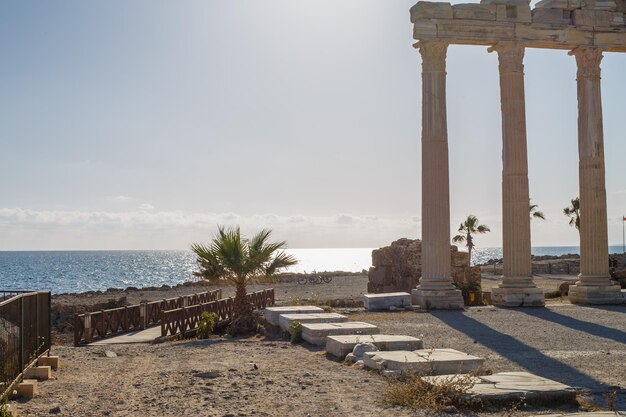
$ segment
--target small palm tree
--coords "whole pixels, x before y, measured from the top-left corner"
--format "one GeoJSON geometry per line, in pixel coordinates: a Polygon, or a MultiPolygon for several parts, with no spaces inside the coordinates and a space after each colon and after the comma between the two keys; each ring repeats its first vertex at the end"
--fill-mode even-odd
{"type": "Polygon", "coordinates": [[[580,228],[580,202],[579,197],[575,197],[577,198],[571,199],[571,205],[563,209],[563,213],[570,218],[569,225],[575,227],[578,231],[580,228]]]}
{"type": "Polygon", "coordinates": [[[475,245],[473,243],[473,239],[472,235],[477,233],[484,234],[490,231],[488,226],[479,224],[479,221],[475,215],[469,215],[465,221],[460,224],[459,230],[457,231],[461,233],[452,238],[452,242],[458,243],[465,242],[468,249],[470,262],[471,263],[472,250],[475,245]]]}
{"type": "Polygon", "coordinates": [[[545,214],[541,211],[538,210],[538,205],[536,204],[532,204],[532,200],[529,200],[529,211],[531,220],[534,219],[538,219],[545,220],[545,214]]]}
{"type": "Polygon", "coordinates": [[[200,267],[200,271],[193,274],[211,281],[228,280],[236,289],[233,307],[233,320],[230,326],[232,333],[245,333],[256,330],[256,322],[252,306],[247,299],[246,292],[247,283],[254,277],[261,276],[271,276],[281,269],[294,265],[298,262],[296,258],[281,250],[287,242],[268,242],[272,231],[265,228],[249,239],[242,236],[239,227],[226,229],[222,226],[218,226],[218,233],[209,245],[193,243],[191,249],[197,256],[197,261],[200,267]]]}

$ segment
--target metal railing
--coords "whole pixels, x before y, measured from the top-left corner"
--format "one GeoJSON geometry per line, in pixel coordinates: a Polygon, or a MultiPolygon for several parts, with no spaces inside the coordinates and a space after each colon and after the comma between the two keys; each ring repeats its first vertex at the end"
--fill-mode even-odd
{"type": "Polygon", "coordinates": [[[200,304],[220,299],[222,295],[222,289],[173,298],[141,303],[140,304],[74,315],[74,345],[78,346],[114,335],[143,329],[160,324],[161,315],[162,311],[200,304]]]}
{"type": "MultiPolygon", "coordinates": [[[[234,297],[232,297],[188,307],[183,307],[171,310],[162,311],[161,316],[161,336],[164,337],[170,335],[182,334],[186,332],[197,328],[200,317],[203,312],[211,312],[217,315],[219,321],[232,319],[233,311],[234,297]]],[[[247,298],[255,310],[260,310],[273,305],[275,301],[274,289],[272,288],[247,294],[247,298]]]]}
{"type": "Polygon", "coordinates": [[[49,292],[0,291],[0,394],[2,399],[8,395],[14,384],[21,376],[22,372],[34,361],[44,354],[49,351],[51,342],[50,331],[50,318],[51,296],[49,292]]]}

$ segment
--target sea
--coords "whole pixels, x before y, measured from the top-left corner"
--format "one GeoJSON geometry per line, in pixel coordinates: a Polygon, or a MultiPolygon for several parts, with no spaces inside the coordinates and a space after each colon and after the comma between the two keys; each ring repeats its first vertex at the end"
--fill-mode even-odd
{"type": "MultiPolygon", "coordinates": [[[[0,251],[0,290],[45,290],[54,293],[73,293],[89,291],[103,291],[109,288],[143,287],[180,284],[195,279],[192,273],[198,269],[194,254],[190,251],[124,251],[0,251]]],[[[371,262],[371,248],[323,248],[319,249],[288,249],[287,251],[299,260],[299,264],[291,268],[287,272],[339,271],[358,272],[369,269],[371,262]]],[[[579,253],[579,246],[562,246],[560,247],[532,247],[533,255],[559,255],[579,253]]],[[[474,248],[472,259],[475,264],[502,257],[502,248],[474,248]]],[[[622,246],[610,246],[609,253],[622,253],[622,246]]]]}

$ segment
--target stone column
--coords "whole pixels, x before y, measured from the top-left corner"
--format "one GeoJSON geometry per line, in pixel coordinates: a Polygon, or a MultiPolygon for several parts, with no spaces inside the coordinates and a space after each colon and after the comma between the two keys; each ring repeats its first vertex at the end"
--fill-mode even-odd
{"type": "Polygon", "coordinates": [[[446,104],[446,76],[445,65],[448,43],[437,41],[421,41],[416,45],[422,57],[422,274],[419,285],[412,293],[413,303],[429,309],[463,309],[462,292],[453,286],[451,274],[449,185],[449,173],[446,104]]]}
{"type": "Polygon", "coordinates": [[[610,279],[608,261],[608,242],[603,133],[600,76],[600,63],[602,59],[602,51],[597,48],[578,47],[568,54],[575,56],[577,64],[578,128],[580,215],[580,270],[579,281],[569,289],[569,301],[576,303],[603,304],[621,303],[623,299],[619,285],[615,285],[610,279]]]}
{"type": "Polygon", "coordinates": [[[502,285],[492,290],[492,300],[494,304],[506,306],[541,306],[545,305],[543,291],[535,285],[532,278],[528,172],[523,61],[525,47],[515,42],[499,42],[488,50],[498,52],[500,81],[503,147],[502,157],[503,161],[502,183],[503,213],[503,265],[504,269],[502,285]]]}

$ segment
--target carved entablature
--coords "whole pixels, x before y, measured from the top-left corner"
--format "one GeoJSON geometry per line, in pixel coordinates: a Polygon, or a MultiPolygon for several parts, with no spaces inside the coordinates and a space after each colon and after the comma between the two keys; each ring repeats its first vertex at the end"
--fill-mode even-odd
{"type": "Polygon", "coordinates": [[[420,1],[411,8],[411,21],[414,25],[414,39],[419,41],[438,40],[453,44],[466,44],[492,46],[499,42],[514,42],[533,48],[546,48],[571,50],[580,46],[597,48],[607,51],[626,52],[626,0],[542,0],[531,10],[528,0],[481,0],[481,3],[452,4],[445,2],[420,1]]]}

